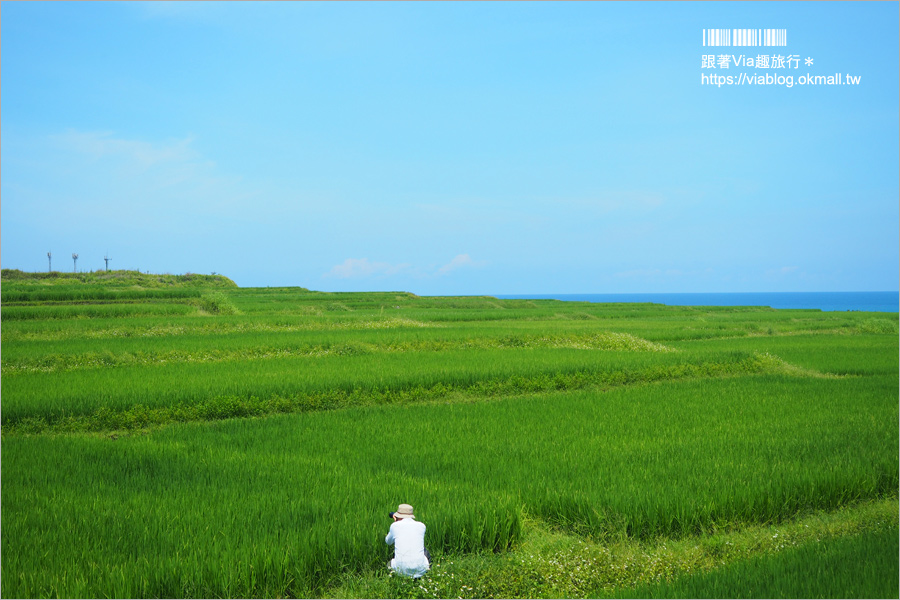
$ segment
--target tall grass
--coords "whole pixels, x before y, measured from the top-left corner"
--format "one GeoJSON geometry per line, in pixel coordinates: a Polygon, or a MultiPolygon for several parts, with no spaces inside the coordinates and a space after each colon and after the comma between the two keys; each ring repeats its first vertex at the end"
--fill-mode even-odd
{"type": "Polygon", "coordinates": [[[273,357],[268,359],[213,362],[180,362],[150,366],[125,366],[114,369],[83,369],[53,372],[25,372],[3,378],[3,430],[25,418],[39,418],[52,422],[75,415],[88,415],[99,410],[124,411],[136,406],[185,408],[199,404],[240,402],[255,398],[278,403],[286,399],[297,409],[333,408],[353,404],[376,404],[438,397],[455,392],[485,396],[581,388],[591,385],[617,385],[672,379],[776,371],[780,364],[770,357],[748,353],[712,354],[614,351],[598,352],[566,349],[496,350],[472,349],[429,353],[329,354],[319,357],[273,357]]]}
{"type": "Polygon", "coordinates": [[[702,346],[706,351],[754,351],[772,353],[799,367],[837,375],[863,376],[878,374],[895,374],[900,372],[897,349],[898,337],[892,334],[850,335],[795,334],[788,336],[771,336],[697,342],[669,342],[669,346],[677,349],[688,350],[702,346]]]}
{"type": "Polygon", "coordinates": [[[118,289],[101,286],[83,286],[74,285],[68,286],[39,287],[35,286],[29,289],[7,286],[3,289],[1,298],[3,303],[25,303],[67,302],[82,303],[87,302],[148,300],[157,299],[179,299],[200,297],[201,291],[195,288],[146,289],[118,289]]]}
{"type": "Polygon", "coordinates": [[[130,318],[140,316],[174,316],[190,314],[197,309],[187,304],[158,303],[160,304],[140,303],[142,304],[99,304],[65,305],[23,306],[10,306],[2,308],[2,319],[4,323],[11,321],[61,319],[85,319],[119,317],[117,318],[130,318]]]}
{"type": "Polygon", "coordinates": [[[253,360],[293,356],[320,357],[331,354],[350,355],[386,353],[441,352],[455,350],[562,348],[592,350],[668,352],[670,348],[622,333],[604,333],[560,335],[548,332],[543,335],[507,333],[501,336],[469,335],[443,335],[442,329],[429,335],[398,334],[396,329],[354,331],[347,330],[256,333],[251,332],[238,336],[231,335],[179,336],[174,339],[162,336],[109,339],[99,351],[96,341],[87,339],[39,342],[13,345],[3,356],[3,373],[7,375],[32,371],[50,372],[54,371],[170,363],[253,360]]]}
{"type": "Polygon", "coordinates": [[[423,298],[401,292],[329,294],[297,288],[237,289],[223,278],[134,274],[32,277],[3,271],[2,387],[3,485],[2,590],[3,596],[148,597],[317,596],[339,574],[375,572],[391,553],[383,543],[388,511],[400,501],[411,502],[428,527],[427,542],[435,557],[504,551],[518,544],[527,519],[599,542],[624,538],[651,540],[735,530],[747,524],[777,523],[814,509],[831,510],[862,499],[896,497],[898,485],[897,316],[719,307],[675,307],[470,298],[423,298]]]}
{"type": "Polygon", "coordinates": [[[387,510],[400,501],[412,502],[428,528],[427,541],[434,554],[503,550],[516,542],[523,512],[593,537],[676,535],[786,519],[808,509],[836,507],[851,500],[897,493],[897,401],[880,384],[861,389],[848,380],[806,382],[778,377],[673,383],[601,393],[574,393],[511,399],[492,403],[373,408],[171,427],[148,436],[113,439],[78,437],[9,437],[4,440],[3,535],[3,595],[134,596],[315,595],[333,574],[378,568],[389,552],[383,544],[387,510]]]}
{"type": "Polygon", "coordinates": [[[631,598],[896,598],[900,592],[900,576],[898,548],[898,528],[894,526],[885,530],[865,533],[845,538],[831,539],[786,550],[778,554],[759,557],[737,563],[707,574],[682,577],[671,582],[625,589],[611,596],[602,593],[599,597],[631,598]]]}

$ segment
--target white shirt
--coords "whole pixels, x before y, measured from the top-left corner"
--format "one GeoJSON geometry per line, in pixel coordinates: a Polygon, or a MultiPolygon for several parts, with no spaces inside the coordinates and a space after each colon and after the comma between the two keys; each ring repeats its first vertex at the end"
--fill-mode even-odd
{"type": "Polygon", "coordinates": [[[411,517],[393,522],[385,539],[386,543],[395,545],[395,556],[390,565],[393,570],[401,574],[413,577],[419,577],[425,574],[430,567],[424,552],[424,538],[426,527],[423,523],[416,521],[411,517]]]}

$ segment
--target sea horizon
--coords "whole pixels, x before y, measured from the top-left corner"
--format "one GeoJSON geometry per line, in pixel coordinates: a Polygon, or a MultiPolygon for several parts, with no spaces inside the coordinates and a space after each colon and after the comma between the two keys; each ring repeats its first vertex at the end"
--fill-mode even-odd
{"type": "Polygon", "coordinates": [[[563,301],[581,301],[601,303],[651,303],[675,306],[764,306],[777,309],[804,309],[825,311],[900,312],[900,291],[876,291],[872,292],[718,292],[702,293],[692,292],[670,293],[592,293],[570,294],[509,294],[493,295],[499,299],[555,299],[563,301]]]}

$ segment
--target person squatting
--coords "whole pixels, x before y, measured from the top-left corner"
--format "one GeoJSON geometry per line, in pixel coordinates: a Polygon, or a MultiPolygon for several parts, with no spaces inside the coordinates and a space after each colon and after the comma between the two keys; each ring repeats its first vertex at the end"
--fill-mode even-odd
{"type": "Polygon", "coordinates": [[[394,558],[388,561],[388,567],[398,574],[415,578],[423,576],[430,568],[430,556],[424,545],[424,538],[426,530],[425,524],[415,520],[412,506],[408,504],[400,504],[396,512],[388,513],[393,521],[385,540],[386,544],[394,544],[394,558]]]}

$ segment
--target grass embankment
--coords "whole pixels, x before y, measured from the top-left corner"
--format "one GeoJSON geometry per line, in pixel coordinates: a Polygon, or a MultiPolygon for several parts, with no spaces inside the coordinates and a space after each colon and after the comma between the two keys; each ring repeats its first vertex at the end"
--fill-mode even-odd
{"type": "MultiPolygon", "coordinates": [[[[898,472],[897,316],[878,314],[518,301],[483,298],[421,298],[403,293],[328,294],[299,289],[197,288],[184,293],[109,298],[110,287],[91,282],[69,301],[43,298],[44,289],[21,289],[4,274],[3,293],[32,295],[3,311],[3,595],[92,597],[491,596],[690,595],[723,588],[694,576],[731,564],[740,587],[753,578],[787,582],[806,575],[795,566],[833,565],[837,558],[866,561],[881,580],[892,576],[881,560],[897,556],[884,532],[896,527],[898,472]],[[393,579],[383,571],[387,509],[409,500],[425,523],[436,565],[429,577],[416,583],[393,579]],[[8,311],[34,311],[34,318],[6,320],[8,311]],[[703,588],[629,588],[645,584],[683,585],[703,588]],[[210,296],[223,311],[202,306],[210,296]],[[150,314],[157,308],[186,311],[150,314]]],[[[822,588],[836,594],[885,588],[855,588],[839,579],[822,588]]],[[[750,588],[765,596],[797,587],[750,588]]]]}
{"type": "Polygon", "coordinates": [[[752,526],[713,534],[639,541],[625,537],[600,542],[563,531],[531,518],[524,521],[522,542],[509,553],[440,557],[426,577],[418,581],[392,577],[380,570],[340,577],[323,592],[327,598],[784,598],[889,598],[898,596],[898,540],[896,499],[853,504],[833,512],[810,512],[778,525],[752,526]]]}
{"type": "Polygon", "coordinates": [[[786,551],[782,554],[757,556],[730,564],[717,571],[705,573],[699,576],[682,576],[673,581],[618,592],[615,597],[624,598],[644,597],[661,598],[759,598],[763,597],[794,598],[891,598],[897,596],[898,569],[898,555],[897,551],[898,529],[896,524],[885,529],[834,539],[818,540],[786,551]]]}

